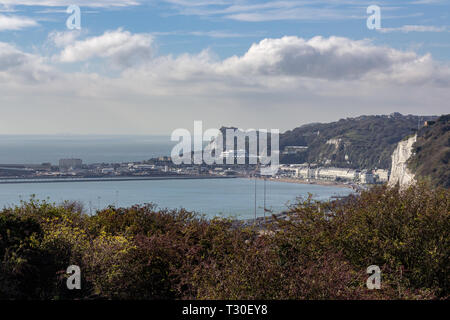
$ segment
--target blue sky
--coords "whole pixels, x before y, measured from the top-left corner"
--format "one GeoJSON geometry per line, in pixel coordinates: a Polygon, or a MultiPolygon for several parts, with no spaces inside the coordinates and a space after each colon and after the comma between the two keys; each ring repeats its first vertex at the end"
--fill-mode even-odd
{"type": "Polygon", "coordinates": [[[448,97],[450,50],[450,2],[445,0],[381,1],[294,0],[290,1],[227,0],[173,0],[163,1],[141,0],[0,0],[0,80],[8,83],[9,88],[0,101],[5,117],[0,122],[0,133],[112,133],[109,124],[114,123],[118,133],[166,133],[179,126],[189,126],[194,119],[204,118],[211,126],[238,125],[245,127],[275,127],[284,130],[312,121],[330,121],[349,116],[395,112],[434,114],[449,112],[448,97]],[[68,30],[66,8],[73,3],[81,7],[81,31],[68,30]],[[378,5],[381,9],[381,30],[369,30],[366,25],[368,5],[378,5]],[[22,125],[17,125],[24,111],[31,115],[22,125]],[[55,125],[64,117],[69,118],[64,125],[55,125]],[[150,125],[141,119],[141,115],[149,118],[150,125]],[[179,119],[173,120],[173,113],[180,115],[179,119]],[[123,93],[119,99],[114,95],[123,93]]]}
{"type": "Polygon", "coordinates": [[[205,0],[181,1],[176,0],[160,1],[136,0],[127,5],[127,1],[53,1],[5,1],[5,14],[32,18],[39,25],[11,32],[1,32],[0,37],[2,41],[14,41],[24,48],[39,47],[45,40],[49,32],[56,30],[64,31],[68,15],[65,11],[68,4],[79,4],[82,12],[82,27],[89,35],[98,35],[107,30],[112,30],[120,27],[134,33],[152,33],[157,37],[159,52],[165,54],[196,53],[207,47],[213,49],[221,57],[245,53],[251,43],[270,37],[276,38],[286,35],[293,35],[308,38],[318,35],[327,36],[342,36],[355,39],[370,38],[379,44],[386,44],[399,49],[415,48],[420,53],[431,52],[436,59],[450,60],[450,2],[443,0],[401,1],[313,1],[224,1],[205,0]],[[366,24],[367,15],[366,8],[371,4],[379,5],[381,9],[382,28],[400,28],[404,26],[423,26],[434,27],[436,31],[420,32],[394,30],[385,33],[367,29],[366,24]],[[53,6],[20,5],[20,3],[37,3],[46,2],[53,6]],[[91,3],[95,7],[87,7],[85,3],[91,3]],[[123,6],[113,6],[121,2],[123,6]]]}

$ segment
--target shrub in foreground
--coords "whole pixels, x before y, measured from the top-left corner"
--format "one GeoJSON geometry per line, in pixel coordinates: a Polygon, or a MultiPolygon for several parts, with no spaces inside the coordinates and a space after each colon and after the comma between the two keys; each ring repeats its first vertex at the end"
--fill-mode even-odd
{"type": "Polygon", "coordinates": [[[432,299],[449,297],[450,253],[450,192],[446,189],[435,189],[422,183],[401,192],[397,188],[376,187],[344,200],[327,203],[316,202],[310,198],[291,207],[287,217],[273,219],[262,227],[250,226],[240,222],[224,219],[207,220],[203,217],[184,210],[159,210],[153,205],[135,206],[128,208],[109,207],[91,216],[85,215],[79,205],[68,203],[57,205],[33,199],[16,207],[0,211],[0,299],[432,299]],[[82,289],[70,291],[65,287],[66,269],[70,265],[79,265],[82,272],[82,289]],[[366,286],[366,267],[377,264],[382,270],[382,290],[368,290],[366,286]]]}

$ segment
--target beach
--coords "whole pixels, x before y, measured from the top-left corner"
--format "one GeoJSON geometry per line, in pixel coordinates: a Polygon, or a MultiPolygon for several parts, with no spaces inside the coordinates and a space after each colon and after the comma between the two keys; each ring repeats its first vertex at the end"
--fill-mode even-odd
{"type": "Polygon", "coordinates": [[[351,184],[337,182],[335,181],[310,180],[301,179],[295,178],[281,177],[283,178],[264,178],[260,177],[256,179],[262,180],[267,179],[265,180],[272,181],[300,184],[305,184],[327,186],[339,187],[344,188],[354,189],[351,184]]]}

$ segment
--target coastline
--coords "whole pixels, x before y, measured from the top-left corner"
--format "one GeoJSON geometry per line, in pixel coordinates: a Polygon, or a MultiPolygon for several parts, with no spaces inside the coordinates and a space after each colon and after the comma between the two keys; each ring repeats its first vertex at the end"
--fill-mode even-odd
{"type": "Polygon", "coordinates": [[[149,176],[135,177],[131,176],[117,177],[108,177],[88,178],[84,177],[74,178],[34,178],[24,179],[22,178],[0,179],[0,184],[12,184],[35,183],[50,183],[73,182],[106,182],[135,181],[158,180],[189,180],[212,179],[231,179],[239,177],[237,176],[225,176],[203,175],[175,175],[171,176],[149,176]]]}
{"type": "MultiPolygon", "coordinates": [[[[349,184],[341,183],[333,181],[310,180],[291,178],[266,178],[266,180],[276,182],[292,183],[299,184],[307,184],[314,185],[331,186],[344,188],[348,188],[354,190],[353,186],[349,184]]],[[[264,178],[259,177],[256,179],[260,180],[264,180],[264,178]]]]}
{"type": "MultiPolygon", "coordinates": [[[[30,178],[26,179],[20,178],[12,178],[0,179],[0,184],[11,184],[34,183],[48,183],[71,182],[103,182],[112,181],[116,182],[121,181],[158,180],[184,180],[207,179],[224,179],[240,178],[254,179],[255,177],[236,175],[232,176],[200,175],[176,175],[172,176],[157,176],[129,177],[126,176],[122,177],[100,177],[90,178],[84,177],[70,178],[66,177],[62,178],[30,178]]],[[[292,183],[296,184],[330,186],[350,189],[355,190],[355,188],[352,184],[341,183],[334,181],[310,180],[284,177],[282,178],[271,178],[256,177],[260,181],[265,179],[274,182],[292,183]]]]}

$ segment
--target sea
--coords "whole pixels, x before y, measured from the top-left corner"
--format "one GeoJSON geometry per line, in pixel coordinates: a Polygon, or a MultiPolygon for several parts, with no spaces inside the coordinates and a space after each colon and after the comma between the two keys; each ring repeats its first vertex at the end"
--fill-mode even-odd
{"type": "MultiPolygon", "coordinates": [[[[77,201],[83,204],[84,211],[91,214],[108,206],[126,207],[138,204],[154,203],[160,209],[178,209],[182,208],[210,217],[231,217],[239,219],[249,219],[259,217],[264,216],[264,202],[267,209],[274,213],[285,211],[292,205],[311,194],[315,200],[325,200],[353,193],[351,189],[342,187],[267,181],[242,178],[232,178],[228,179],[196,179],[118,181],[1,184],[0,185],[0,208],[15,206],[32,198],[59,204],[65,201],[77,201]]],[[[60,158],[81,158],[84,163],[106,163],[140,161],[155,157],[169,155],[174,144],[169,137],[159,136],[0,136],[0,164],[37,164],[45,162],[56,164],[60,158]]]]}
{"type": "Polygon", "coordinates": [[[82,159],[84,163],[107,163],[140,161],[164,155],[170,155],[171,150],[176,143],[170,140],[170,136],[118,135],[0,135],[0,164],[39,164],[49,162],[56,165],[60,159],[67,158],[78,158],[82,159]]]}

